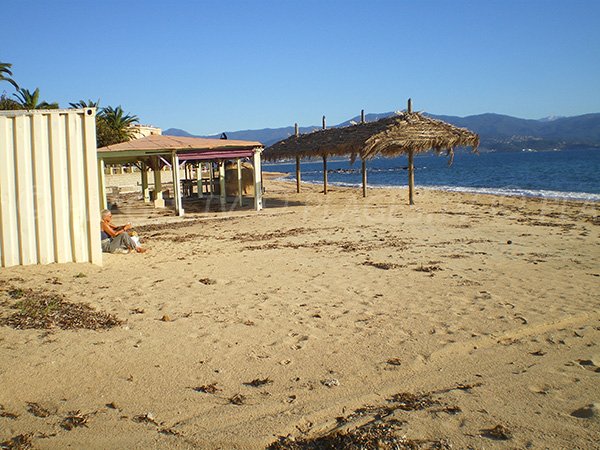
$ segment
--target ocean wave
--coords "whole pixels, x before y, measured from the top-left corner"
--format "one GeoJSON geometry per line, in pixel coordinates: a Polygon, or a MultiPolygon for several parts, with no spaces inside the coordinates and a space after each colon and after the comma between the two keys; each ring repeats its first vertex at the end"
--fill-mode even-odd
{"type": "Polygon", "coordinates": [[[546,190],[540,190],[517,188],[474,187],[452,186],[421,186],[428,189],[445,191],[450,192],[461,192],[518,197],[529,197],[553,199],[580,200],[598,202],[600,201],[600,194],[581,192],[569,192],[546,190]]]}
{"type": "MultiPolygon", "coordinates": [[[[415,187],[420,189],[439,190],[449,192],[457,192],[518,197],[527,197],[553,199],[574,200],[600,202],[600,194],[580,192],[568,192],[545,190],[538,190],[518,188],[475,187],[434,185],[419,185],[415,187]]],[[[367,184],[368,189],[390,189],[407,188],[407,184],[401,185],[377,185],[367,184]]],[[[333,186],[356,188],[361,188],[362,184],[358,183],[340,182],[334,181],[327,184],[333,186]]],[[[302,184],[321,185],[323,181],[317,180],[302,180],[302,184]]],[[[277,181],[295,181],[295,177],[289,176],[276,178],[277,181]]]]}

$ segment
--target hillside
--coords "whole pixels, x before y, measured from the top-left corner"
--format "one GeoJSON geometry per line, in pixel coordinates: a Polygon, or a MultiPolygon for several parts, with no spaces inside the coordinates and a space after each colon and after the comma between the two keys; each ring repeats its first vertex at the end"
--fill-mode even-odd
{"type": "MultiPolygon", "coordinates": [[[[445,121],[454,125],[467,128],[478,133],[481,138],[481,151],[519,151],[525,148],[540,150],[548,149],[581,148],[600,148],[600,113],[596,113],[570,117],[561,117],[536,120],[526,119],[491,113],[462,117],[427,114],[428,116],[445,121]]],[[[292,135],[294,130],[292,126],[280,128],[268,128],[256,130],[226,131],[227,136],[231,139],[250,140],[262,142],[265,146],[269,146],[292,135]]],[[[165,135],[180,136],[194,136],[183,130],[171,128],[164,131],[165,135]]],[[[366,120],[371,121],[390,116],[393,112],[366,114],[366,120]]],[[[358,122],[361,118],[357,116],[334,126],[347,126],[354,122],[358,122]]],[[[300,127],[300,133],[307,133],[319,128],[318,126],[300,127]]],[[[203,137],[219,138],[220,134],[208,136],[198,136],[203,137]]]]}

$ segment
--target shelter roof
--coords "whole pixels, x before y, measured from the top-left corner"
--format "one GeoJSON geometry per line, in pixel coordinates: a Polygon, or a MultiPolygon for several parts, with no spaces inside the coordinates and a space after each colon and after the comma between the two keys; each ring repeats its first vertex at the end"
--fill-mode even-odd
{"type": "Polygon", "coordinates": [[[111,153],[131,151],[137,151],[162,153],[175,151],[179,152],[192,151],[202,151],[236,149],[247,149],[262,148],[263,144],[256,141],[249,141],[222,139],[214,139],[191,137],[184,137],[161,135],[152,135],[150,136],[104,147],[98,149],[98,153],[111,153]]]}
{"type": "Polygon", "coordinates": [[[451,152],[457,146],[471,146],[475,151],[479,144],[479,135],[464,128],[460,128],[439,120],[433,119],[418,113],[405,112],[373,122],[360,123],[346,127],[321,130],[298,136],[292,136],[267,148],[262,157],[267,160],[274,160],[298,157],[305,158],[327,156],[350,156],[353,160],[358,156],[369,159],[378,155],[395,156],[410,152],[424,152],[432,149],[438,152],[445,150],[451,152]]]}

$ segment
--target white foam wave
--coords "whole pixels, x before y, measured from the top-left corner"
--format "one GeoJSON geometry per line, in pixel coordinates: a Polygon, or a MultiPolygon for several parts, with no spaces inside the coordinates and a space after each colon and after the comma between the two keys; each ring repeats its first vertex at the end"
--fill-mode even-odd
{"type": "MultiPolygon", "coordinates": [[[[553,199],[574,200],[600,202],[600,194],[580,192],[568,192],[545,190],[536,190],[517,188],[489,188],[479,187],[420,185],[416,187],[432,190],[438,190],[450,192],[459,192],[481,194],[506,196],[517,197],[529,197],[553,199]]],[[[407,184],[401,185],[375,185],[367,184],[368,189],[390,189],[407,188],[407,184]]],[[[337,182],[328,182],[329,185],[344,187],[360,188],[362,185],[359,183],[337,182]]],[[[323,182],[319,180],[303,180],[302,183],[314,185],[319,185],[323,182]]],[[[296,177],[278,177],[276,181],[294,181],[296,177]]]]}

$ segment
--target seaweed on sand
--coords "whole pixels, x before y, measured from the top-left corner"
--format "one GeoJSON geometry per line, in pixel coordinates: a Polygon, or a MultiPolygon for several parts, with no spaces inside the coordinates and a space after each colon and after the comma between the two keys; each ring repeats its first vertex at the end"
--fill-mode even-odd
{"type": "Polygon", "coordinates": [[[268,446],[266,450],[384,450],[448,449],[450,448],[444,441],[430,441],[414,440],[399,436],[392,426],[381,423],[360,427],[346,432],[333,432],[320,437],[295,439],[287,437],[280,438],[268,446]]]}
{"type": "Polygon", "coordinates": [[[49,329],[57,327],[63,329],[90,329],[94,330],[110,328],[122,324],[121,320],[110,314],[94,310],[91,306],[81,303],[73,303],[66,301],[62,295],[43,290],[25,289],[8,289],[7,293],[9,297],[17,301],[6,305],[17,311],[7,317],[0,318],[0,325],[10,326],[16,329],[49,329]]]}

